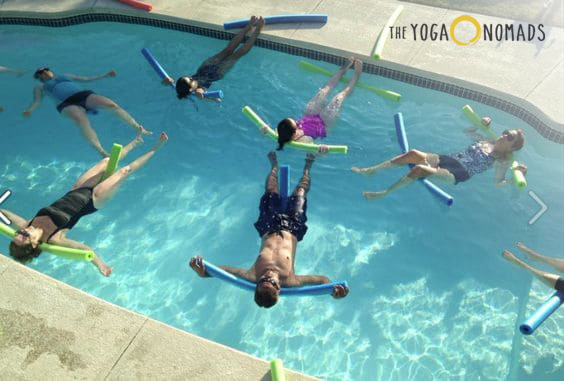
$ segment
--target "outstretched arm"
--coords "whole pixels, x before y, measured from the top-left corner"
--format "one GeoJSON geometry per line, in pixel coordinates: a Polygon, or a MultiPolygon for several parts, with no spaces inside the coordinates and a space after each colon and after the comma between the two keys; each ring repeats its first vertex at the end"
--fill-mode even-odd
{"type": "MultiPolygon", "coordinates": [[[[318,275],[306,275],[302,276],[295,276],[293,280],[286,285],[286,287],[299,287],[307,285],[317,285],[331,283],[330,279],[324,276],[318,275]]],[[[337,299],[346,297],[350,290],[346,287],[341,285],[333,286],[332,296],[337,299]]]]}
{"type": "MultiPolygon", "coordinates": [[[[233,268],[225,266],[220,266],[220,268],[229,273],[235,276],[246,280],[253,283],[256,283],[256,278],[252,267],[250,270],[245,270],[237,268],[233,268]]],[[[189,266],[201,277],[211,277],[207,272],[201,256],[196,256],[190,259],[189,266]]]]}
{"type": "Polygon", "coordinates": [[[43,85],[39,85],[34,88],[34,98],[32,103],[28,108],[28,109],[23,112],[23,115],[27,117],[31,116],[32,112],[34,112],[41,103],[41,102],[43,95],[43,85]]]}
{"type": "MultiPolygon", "coordinates": [[[[93,249],[86,245],[80,242],[72,240],[66,237],[67,228],[56,233],[48,242],[48,243],[60,246],[77,249],[83,250],[94,251],[93,249]]],[[[92,264],[95,266],[102,275],[107,277],[111,275],[113,269],[106,264],[105,264],[99,256],[95,254],[92,264]]]]}
{"type": "Polygon", "coordinates": [[[26,72],[25,71],[11,68],[0,66],[0,73],[13,73],[19,76],[26,72]]]}
{"type": "Polygon", "coordinates": [[[478,132],[478,128],[476,127],[469,127],[464,130],[464,132],[468,138],[469,137],[472,141],[481,141],[488,140],[487,138],[478,132]]]}
{"type": "Polygon", "coordinates": [[[12,223],[16,225],[18,229],[21,229],[27,227],[29,223],[29,221],[28,221],[16,214],[4,209],[0,209],[0,213],[1,212],[10,219],[12,223]]]}
{"type": "Polygon", "coordinates": [[[111,70],[111,71],[101,75],[91,77],[79,76],[71,74],[65,74],[66,77],[72,80],[80,82],[87,82],[101,79],[109,77],[115,77],[117,74],[115,70],[111,70]]]}

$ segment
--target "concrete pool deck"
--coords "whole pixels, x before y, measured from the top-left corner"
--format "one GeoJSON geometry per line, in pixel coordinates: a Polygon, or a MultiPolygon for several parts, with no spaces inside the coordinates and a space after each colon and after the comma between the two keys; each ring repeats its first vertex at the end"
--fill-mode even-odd
{"type": "MultiPolygon", "coordinates": [[[[406,39],[388,39],[383,58],[378,65],[490,94],[526,109],[561,136],[564,131],[564,38],[564,29],[544,26],[545,40],[541,41],[481,41],[471,46],[460,46],[450,41],[413,40],[413,33],[410,24],[445,24],[448,28],[451,22],[463,12],[390,0],[363,0],[353,1],[323,0],[292,2],[262,1],[251,2],[242,7],[240,1],[228,0],[145,0],[154,6],[151,13],[137,10],[113,0],[0,0],[0,17],[33,17],[37,18],[56,17],[87,13],[113,13],[153,18],[221,30],[224,21],[245,18],[252,14],[263,15],[302,13],[324,13],[329,15],[329,21],[321,30],[298,24],[283,29],[267,26],[260,38],[344,56],[352,54],[364,58],[365,62],[375,63],[369,56],[378,35],[397,6],[403,4],[404,10],[395,25],[407,27],[406,39]]],[[[519,24],[512,20],[470,13],[481,24],[519,24]]],[[[475,32],[470,23],[463,23],[458,26],[456,34],[460,40],[469,40],[475,32]]],[[[546,9],[539,2],[539,12],[536,18],[541,24],[546,9]]],[[[557,11],[564,12],[560,6],[557,11]]]]}
{"type": "MultiPolygon", "coordinates": [[[[73,379],[104,380],[233,380],[247,381],[254,380],[269,381],[271,377],[268,362],[176,329],[138,314],[126,310],[94,297],[24,266],[0,254],[0,380],[36,380],[40,379],[63,380],[73,379]]],[[[307,381],[316,379],[286,370],[287,377],[294,381],[307,381]]]]}

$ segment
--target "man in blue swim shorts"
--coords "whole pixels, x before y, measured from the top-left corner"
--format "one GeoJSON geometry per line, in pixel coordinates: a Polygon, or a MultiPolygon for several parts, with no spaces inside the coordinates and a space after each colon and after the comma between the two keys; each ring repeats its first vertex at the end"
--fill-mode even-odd
{"type": "Polygon", "coordinates": [[[57,111],[71,119],[80,129],[82,134],[93,148],[103,157],[109,157],[109,154],[105,151],[100,142],[96,133],[92,128],[86,112],[94,112],[98,109],[102,109],[110,111],[126,124],[139,131],[142,135],[147,135],[151,134],[138,123],[124,110],[112,100],[108,98],[94,93],[93,91],[84,89],[74,82],[86,82],[116,76],[116,72],[112,70],[105,74],[92,77],[85,77],[67,74],[68,75],[57,75],[47,67],[43,67],[36,70],[33,77],[42,83],[34,88],[34,98],[33,102],[27,110],[22,113],[26,117],[30,117],[32,113],[40,104],[45,92],[57,102],[57,111]]]}
{"type": "MultiPolygon", "coordinates": [[[[298,242],[302,240],[307,230],[306,221],[307,200],[306,196],[310,187],[310,171],[315,158],[312,154],[307,154],[302,178],[291,196],[287,201],[286,209],[282,209],[282,204],[278,189],[278,164],[275,152],[269,152],[268,157],[271,165],[271,169],[266,182],[265,192],[261,198],[259,208],[260,212],[258,220],[254,225],[262,241],[260,253],[253,266],[248,270],[221,266],[222,269],[238,277],[256,284],[255,301],[260,307],[269,308],[276,304],[282,287],[297,287],[330,283],[329,278],[319,275],[295,275],[295,256],[298,242]]],[[[200,277],[208,277],[202,257],[198,256],[192,258],[189,265],[200,277]]],[[[349,290],[341,285],[336,285],[333,289],[332,297],[337,298],[343,298],[347,295],[349,290]]]]}

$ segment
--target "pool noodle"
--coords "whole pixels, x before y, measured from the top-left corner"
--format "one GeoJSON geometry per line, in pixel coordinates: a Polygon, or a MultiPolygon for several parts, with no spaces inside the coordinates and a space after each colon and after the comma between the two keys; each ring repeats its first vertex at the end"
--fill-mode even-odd
{"type": "Polygon", "coordinates": [[[123,148],[123,146],[119,144],[114,144],[112,148],[112,150],[106,169],[102,178],[102,180],[104,180],[111,176],[115,171],[116,170],[120,160],[120,156],[123,148]]]}
{"type": "Polygon", "coordinates": [[[148,12],[152,11],[152,5],[147,3],[142,2],[137,0],[118,0],[122,3],[128,5],[137,9],[144,10],[148,12]]]}
{"type": "MultiPolygon", "coordinates": [[[[497,135],[493,131],[491,128],[488,128],[481,123],[481,119],[478,114],[474,112],[472,108],[468,105],[465,105],[462,109],[464,114],[475,126],[479,128],[486,134],[488,138],[493,139],[497,139],[497,135]]],[[[526,188],[527,184],[526,178],[522,172],[515,167],[519,164],[515,160],[512,152],[510,157],[513,180],[514,187],[518,189],[522,189],[526,188]]]]}
{"type": "Polygon", "coordinates": [[[271,361],[270,365],[271,373],[271,377],[272,381],[286,381],[285,373],[282,361],[280,359],[276,359],[271,361]]]}
{"type": "MultiPolygon", "coordinates": [[[[294,15],[286,15],[270,16],[264,17],[265,25],[279,24],[284,23],[326,23],[328,18],[327,14],[298,14],[294,15]]],[[[224,29],[227,30],[234,29],[243,28],[248,25],[250,19],[242,19],[240,20],[230,21],[224,23],[224,29]]]]}
{"type": "MultiPolygon", "coordinates": [[[[63,247],[45,243],[39,245],[40,249],[56,255],[62,257],[69,259],[91,261],[96,257],[93,251],[70,248],[63,247]]],[[[10,238],[14,238],[17,232],[10,227],[0,222],[0,233],[10,238]]]]}
{"type": "MultiPolygon", "coordinates": [[[[281,295],[292,296],[298,296],[319,295],[332,294],[334,286],[340,285],[346,288],[348,287],[347,281],[338,281],[326,284],[293,288],[281,288],[280,293],[281,295]]],[[[252,291],[256,291],[256,284],[237,277],[214,265],[204,260],[203,262],[205,267],[206,273],[210,276],[224,281],[242,289],[252,291]]]]}
{"type": "MultiPolygon", "coordinates": [[[[276,141],[278,137],[277,133],[264,122],[249,106],[245,106],[242,110],[243,114],[260,128],[265,127],[267,130],[267,135],[272,139],[276,141]]],[[[312,153],[319,153],[319,145],[315,144],[303,143],[291,141],[285,145],[295,149],[296,149],[312,153]]],[[[348,147],[343,145],[328,145],[329,153],[347,154],[348,150],[348,147]]]]}
{"type": "MultiPolygon", "coordinates": [[[[409,150],[409,145],[407,137],[405,130],[402,113],[396,113],[394,116],[394,120],[396,131],[397,139],[401,149],[406,154],[409,150]]],[[[427,179],[420,179],[420,180],[430,192],[442,202],[449,206],[453,204],[454,200],[452,196],[447,193],[431,182],[427,179]]],[[[410,167],[414,167],[411,164],[410,167]]]]}
{"type": "Polygon", "coordinates": [[[282,210],[286,210],[287,201],[290,194],[289,188],[290,188],[290,166],[281,166],[279,175],[280,179],[279,192],[281,198],[282,204],[282,210]]]}
{"type": "Polygon", "coordinates": [[[376,61],[381,59],[382,54],[385,44],[387,40],[388,32],[387,32],[390,28],[395,22],[403,10],[403,5],[399,5],[396,9],[392,14],[385,25],[382,29],[378,37],[373,50],[373,57],[376,61]]]}
{"type": "MultiPolygon", "coordinates": [[[[383,89],[357,82],[356,87],[362,89],[372,92],[387,99],[394,101],[399,102],[401,98],[401,95],[395,92],[383,89]]],[[[309,62],[305,61],[301,61],[298,63],[298,67],[303,70],[314,73],[323,75],[329,77],[331,77],[335,74],[323,68],[317,66],[309,62]]],[[[351,80],[345,78],[341,78],[340,82],[347,83],[351,80]]]]}
{"type": "Polygon", "coordinates": [[[542,305],[531,317],[521,324],[519,328],[521,333],[526,335],[530,335],[534,333],[537,328],[559,307],[564,303],[564,292],[560,291],[556,291],[547,301],[545,301],[542,305]]]}
{"type": "MultiPolygon", "coordinates": [[[[141,52],[151,66],[156,72],[162,80],[167,79],[173,80],[172,79],[156,59],[150,52],[147,48],[142,48],[141,52]]],[[[219,99],[223,98],[223,93],[221,89],[216,91],[209,91],[204,94],[204,98],[219,98],[219,99]]],[[[174,86],[171,87],[174,89],[174,86]]]]}

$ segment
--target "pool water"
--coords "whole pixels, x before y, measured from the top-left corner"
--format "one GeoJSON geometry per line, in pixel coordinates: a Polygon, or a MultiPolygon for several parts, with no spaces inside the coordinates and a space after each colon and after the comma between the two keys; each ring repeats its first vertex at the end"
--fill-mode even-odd
{"type": "MultiPolygon", "coordinates": [[[[533,311],[552,292],[500,258],[501,251],[521,241],[543,254],[563,258],[564,239],[564,147],[547,141],[522,121],[481,104],[470,104],[479,114],[492,116],[495,131],[521,127],[527,138],[526,146],[516,157],[529,166],[528,185],[550,208],[533,226],[527,223],[539,208],[526,191],[495,187],[492,170],[458,186],[439,184],[456,198],[451,209],[441,204],[419,183],[401,190],[380,201],[368,203],[360,196],[363,190],[383,190],[406,172],[397,168],[368,178],[350,173],[351,166],[370,166],[400,153],[393,129],[393,113],[402,112],[412,148],[446,154],[464,149],[469,143],[462,131],[468,124],[460,110],[467,100],[365,74],[360,81],[402,93],[402,101],[398,105],[359,89],[346,101],[339,123],[326,140],[328,144],[349,144],[349,155],[330,155],[314,163],[308,211],[308,233],[297,249],[296,269],[299,274],[323,274],[334,280],[348,280],[351,292],[344,301],[325,297],[286,298],[271,310],[257,309],[251,294],[211,279],[201,279],[185,265],[191,256],[200,255],[214,264],[246,268],[252,266],[261,243],[252,225],[258,216],[258,203],[269,168],[266,153],[276,145],[262,136],[240,111],[247,104],[273,126],[283,117],[297,117],[326,78],[301,71],[296,65],[302,58],[254,47],[216,87],[225,91],[224,104],[180,102],[165,88],[139,52],[147,46],[172,76],[193,74],[200,62],[224,48],[224,41],[150,27],[104,23],[96,23],[58,29],[4,25],[0,30],[1,65],[30,69],[45,65],[60,73],[95,75],[115,69],[119,76],[85,85],[115,100],[154,134],[124,162],[132,160],[154,144],[158,132],[166,131],[171,139],[146,167],[132,176],[106,208],[81,220],[69,236],[89,244],[115,270],[111,278],[103,279],[91,265],[63,260],[44,253],[31,267],[108,301],[264,359],[281,358],[287,367],[328,380],[558,380],[564,379],[564,314],[559,310],[531,337],[521,337],[516,327],[521,319],[533,311]]],[[[27,218],[65,193],[82,173],[99,159],[70,122],[58,115],[51,100],[46,98],[30,120],[20,115],[32,100],[32,72],[21,78],[1,76],[0,103],[5,110],[0,116],[0,189],[12,189],[13,195],[3,206],[27,218]]],[[[115,141],[124,144],[133,138],[133,131],[105,112],[90,118],[107,151],[115,141]]],[[[294,184],[303,166],[304,153],[288,149],[278,153],[280,162],[291,166],[294,184]]],[[[316,63],[335,72],[334,65],[316,63]]]]}

